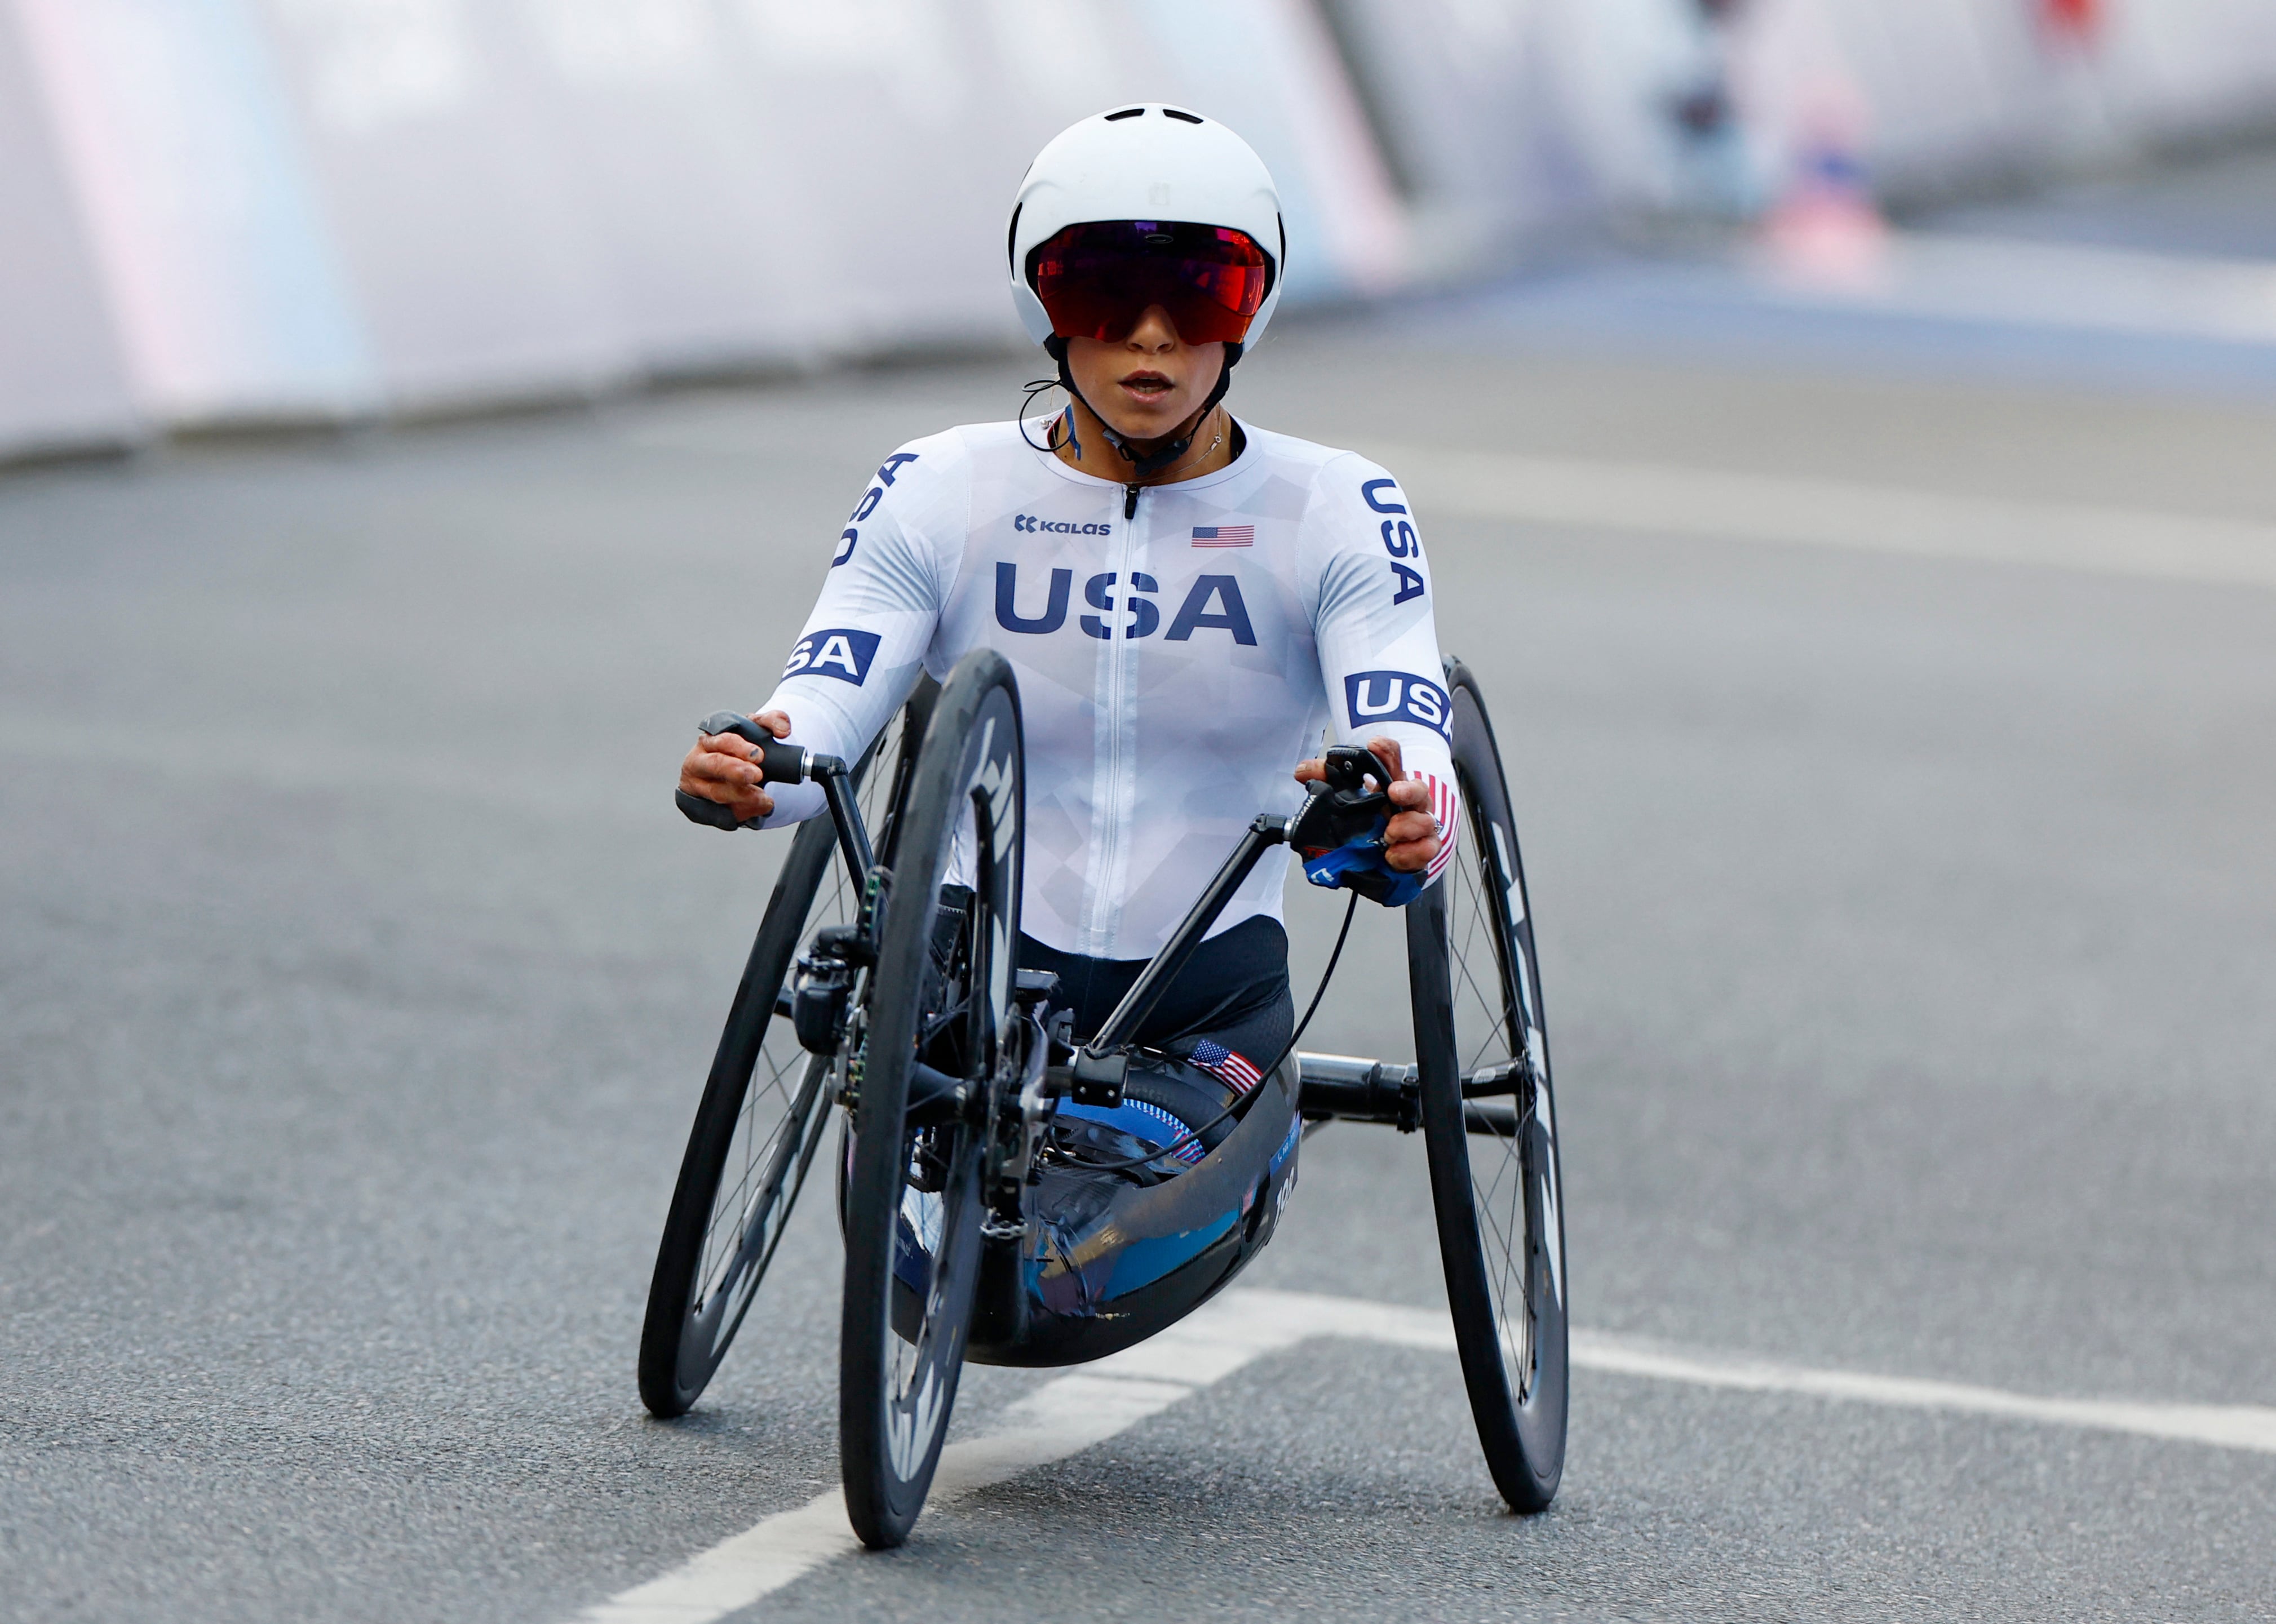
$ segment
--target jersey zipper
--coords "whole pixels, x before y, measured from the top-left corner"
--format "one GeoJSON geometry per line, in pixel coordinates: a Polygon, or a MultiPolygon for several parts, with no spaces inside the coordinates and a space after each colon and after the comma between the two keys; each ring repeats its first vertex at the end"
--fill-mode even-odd
{"type": "Polygon", "coordinates": [[[1104,648],[1109,663],[1107,694],[1109,729],[1106,806],[1094,812],[1104,812],[1104,827],[1096,843],[1101,854],[1096,907],[1100,917],[1093,921],[1092,944],[1099,955],[1110,957],[1113,934],[1118,933],[1120,916],[1119,872],[1126,770],[1124,736],[1128,722],[1125,698],[1128,638],[1121,635],[1134,571],[1136,538],[1134,517],[1140,485],[1127,487],[1126,517],[1115,575],[1115,605],[1104,648]]]}

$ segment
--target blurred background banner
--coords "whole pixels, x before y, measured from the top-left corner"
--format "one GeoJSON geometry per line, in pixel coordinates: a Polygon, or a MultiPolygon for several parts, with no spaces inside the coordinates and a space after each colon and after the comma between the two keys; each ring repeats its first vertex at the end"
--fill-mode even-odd
{"type": "Polygon", "coordinates": [[[1755,222],[1840,258],[1878,227],[1880,200],[1949,195],[2248,127],[2276,100],[2276,7],[2259,0],[0,0],[0,188],[10,208],[0,280],[0,454],[123,441],[184,426],[357,418],[597,392],[653,377],[796,367],[895,350],[1013,343],[1000,244],[1005,203],[1036,147],[1078,117],[1139,97],[1180,102],[1233,124],[1272,165],[1288,202],[1291,305],[1345,300],[1491,275],[1533,245],[1612,219],[1673,214],[1755,222]]]}
{"type": "Polygon", "coordinates": [[[4,252],[0,252],[0,452],[123,438],[133,432],[134,415],[104,293],[97,283],[95,257],[40,98],[35,68],[17,30],[0,26],[0,213],[6,220],[4,252]]]}
{"type": "MultiPolygon", "coordinates": [[[[369,408],[374,394],[360,316],[340,277],[335,237],[311,190],[309,147],[300,140],[269,37],[246,0],[14,0],[19,41],[37,79],[36,107],[61,159],[136,407],[160,423],[333,415],[369,408]]],[[[10,217],[11,245],[34,238],[42,223],[10,217]]],[[[42,312],[8,312],[7,325],[43,320],[42,312]]],[[[0,397],[16,397],[21,386],[12,378],[0,383],[0,397]]]]}

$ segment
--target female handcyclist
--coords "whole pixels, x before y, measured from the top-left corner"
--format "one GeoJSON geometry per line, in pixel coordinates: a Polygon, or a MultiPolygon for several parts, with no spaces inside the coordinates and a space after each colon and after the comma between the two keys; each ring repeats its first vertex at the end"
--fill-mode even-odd
{"type": "MultiPolygon", "coordinates": [[[[923,670],[944,677],[966,652],[992,647],[1014,668],[1023,715],[1028,793],[1020,965],[1057,972],[1079,1041],[1098,1028],[1259,811],[1294,812],[1323,762],[1303,758],[1324,725],[1372,751],[1394,809],[1377,857],[1398,901],[1432,880],[1452,849],[1458,810],[1429,571],[1407,500],[1392,477],[1365,458],[1242,424],[1222,405],[1233,368],[1263,331],[1282,291],[1286,240],[1274,183],[1253,149],[1225,125],[1180,108],[1148,103],[1082,120],[1044,147],[1020,186],[1007,231],[1011,293],[1029,333],[1055,359],[1066,406],[1054,417],[956,427],[900,447],[880,466],[836,544],[825,584],[774,692],[753,719],[778,737],[852,761],[890,720],[923,670]]],[[[1104,1155],[1171,1144],[1190,1128],[1217,1125],[1180,1154],[1195,1162],[1232,1125],[1221,1120],[1288,1045],[1294,1023],[1280,902],[1287,857],[1277,848],[1255,871],[1136,1037],[1142,1052],[1119,1107],[1061,1107],[1060,1122],[1104,1155]]],[[[682,763],[680,788],[774,827],[823,810],[816,785],[765,787],[747,742],[705,734],[682,763]]]]}

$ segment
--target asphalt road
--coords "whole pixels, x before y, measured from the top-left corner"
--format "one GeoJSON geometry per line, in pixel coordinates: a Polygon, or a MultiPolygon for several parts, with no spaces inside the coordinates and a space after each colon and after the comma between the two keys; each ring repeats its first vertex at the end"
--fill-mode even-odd
{"type": "MultiPolygon", "coordinates": [[[[836,1247],[823,1202],[804,1210],[726,1368],[686,1422],[646,1420],[631,1379],[642,1291],[688,1115],[777,850],[686,826],[666,793],[694,716],[761,696],[867,471],[901,438],[1012,409],[1019,360],[907,369],[333,442],[207,448],[0,480],[0,1619],[562,1620],[833,1484],[836,1247]]],[[[1559,1064],[1575,1319],[1664,1348],[2067,1398],[2276,1406],[2276,593],[2254,585],[1447,514],[1416,484],[1447,645],[1481,672],[1512,762],[1559,1064]]],[[[1093,1449],[929,1514],[904,1552],[827,1563],[760,1605],[765,1618],[1265,1617],[2259,1619],[2276,1615],[2276,1454],[2008,1419],[1580,1371],[1564,1492],[1538,1519],[1498,1508],[1447,1355],[1331,1340],[1271,1355],[1093,1449]]],[[[1235,403],[1259,423],[1357,446],[1445,447],[2276,524],[2276,391],[2007,383],[1948,332],[1949,368],[1735,362],[1724,349],[1544,334],[1501,299],[1291,329],[1243,369],[1235,403]]],[[[1347,1126],[1315,1137],[1281,1236],[1244,1282],[1429,1309],[1442,1302],[1418,1144],[1347,1126]]],[[[1317,1046],[1401,1054],[1406,1011],[1392,933],[1377,921],[1331,994],[1317,1046]]],[[[973,1371],[957,1435],[982,1436],[1043,1375],[973,1371]]]]}

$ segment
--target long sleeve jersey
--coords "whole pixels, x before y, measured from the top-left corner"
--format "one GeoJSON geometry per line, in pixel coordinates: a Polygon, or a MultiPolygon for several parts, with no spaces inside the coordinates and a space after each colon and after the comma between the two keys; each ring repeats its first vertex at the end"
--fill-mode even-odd
{"type": "MultiPolygon", "coordinates": [[[[1408,502],[1390,474],[1361,457],[1246,426],[1243,453],[1222,471],[1144,490],[1126,518],[1126,487],[1035,449],[1050,420],[961,427],[904,445],[880,467],[837,542],[826,583],[767,705],[789,715],[792,742],[850,760],[861,754],[925,670],[942,679],[973,648],[996,649],[1014,668],[1023,717],[1028,783],[1022,930],[1054,948],[1090,956],[1137,960],[1157,952],[1257,812],[1294,813],[1304,797],[1292,768],[1317,752],[1324,726],[1343,740],[1397,739],[1407,773],[1428,782],[1448,855],[1459,831],[1449,743],[1452,714],[1433,620],[1430,577],[1408,502]]],[[[1220,932],[1259,914],[1278,918],[1288,853],[1279,847],[1261,862],[1216,924],[1220,932]]],[[[823,805],[817,788],[777,785],[770,827],[813,817],[823,805]]]]}

